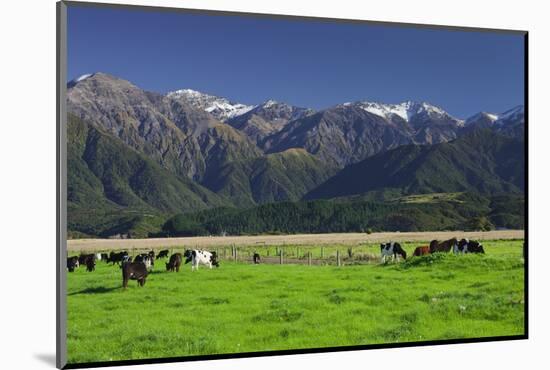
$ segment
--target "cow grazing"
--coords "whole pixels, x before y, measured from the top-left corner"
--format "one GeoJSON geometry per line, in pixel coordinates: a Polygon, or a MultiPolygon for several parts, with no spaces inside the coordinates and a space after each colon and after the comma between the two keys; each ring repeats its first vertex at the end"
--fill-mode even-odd
{"type": "Polygon", "coordinates": [[[458,243],[454,250],[456,254],[462,253],[460,254],[471,253],[480,253],[485,254],[482,244],[476,241],[471,241],[467,239],[461,239],[458,243]]]}
{"type": "Polygon", "coordinates": [[[79,257],[77,256],[67,257],[67,268],[69,272],[74,272],[75,269],[79,267],[79,257]]]}
{"type": "Polygon", "coordinates": [[[109,261],[109,255],[106,253],[101,253],[101,260],[102,260],[106,263],[110,262],[109,261]]]}
{"type": "Polygon", "coordinates": [[[168,257],[169,253],[169,251],[167,250],[164,250],[160,251],[158,255],[157,254],[156,259],[164,258],[168,257]]]}
{"type": "Polygon", "coordinates": [[[393,261],[400,256],[404,259],[406,259],[406,253],[398,242],[391,242],[389,243],[383,243],[380,245],[381,251],[382,260],[383,264],[386,260],[386,257],[391,256],[393,261]]]}
{"type": "Polygon", "coordinates": [[[78,258],[79,264],[81,265],[85,265],[87,260],[90,258],[94,259],[95,261],[96,255],[94,254],[81,254],[78,258]]]}
{"type": "Polygon", "coordinates": [[[91,255],[86,258],[85,263],[86,267],[86,271],[89,272],[95,271],[95,266],[96,264],[95,259],[95,255],[91,255]]]}
{"type": "Polygon", "coordinates": [[[109,257],[108,261],[111,262],[112,262],[113,266],[116,262],[118,264],[122,263],[125,256],[128,257],[128,251],[116,252],[111,251],[109,255],[109,257]]]}
{"type": "Polygon", "coordinates": [[[458,242],[456,238],[454,238],[441,242],[436,241],[438,240],[432,240],[429,246],[430,252],[430,253],[443,252],[449,252],[454,249],[458,242]]]}
{"type": "Polygon", "coordinates": [[[154,250],[150,250],[152,251],[148,252],[148,254],[152,261],[152,263],[154,266],[155,254],[154,250]]]}
{"type": "Polygon", "coordinates": [[[260,262],[260,256],[259,254],[255,252],[253,255],[253,260],[254,264],[259,264],[260,262]]]}
{"type": "Polygon", "coordinates": [[[415,249],[413,253],[413,256],[421,256],[430,254],[430,247],[428,246],[420,246],[415,249]]]}
{"type": "Polygon", "coordinates": [[[136,262],[124,262],[122,265],[123,288],[127,288],[128,284],[128,280],[137,280],[139,286],[144,286],[148,273],[147,269],[143,263],[139,262],[135,263],[136,262]]]}
{"type": "Polygon", "coordinates": [[[169,271],[174,271],[179,272],[179,269],[182,262],[182,254],[180,253],[176,253],[169,257],[170,258],[168,263],[166,263],[166,270],[169,271]]]}
{"type": "Polygon", "coordinates": [[[198,268],[199,264],[209,265],[210,269],[214,266],[219,267],[219,264],[217,260],[217,256],[215,252],[212,252],[200,250],[187,250],[183,253],[186,258],[185,263],[192,262],[192,271],[198,268]]]}

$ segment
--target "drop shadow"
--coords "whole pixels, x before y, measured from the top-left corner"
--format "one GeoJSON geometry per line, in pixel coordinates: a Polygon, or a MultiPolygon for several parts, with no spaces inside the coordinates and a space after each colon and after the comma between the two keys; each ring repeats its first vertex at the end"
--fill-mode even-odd
{"type": "Polygon", "coordinates": [[[56,355],[51,353],[45,354],[46,353],[36,354],[35,352],[34,357],[35,358],[43,363],[52,367],[56,367],[56,355]]]}

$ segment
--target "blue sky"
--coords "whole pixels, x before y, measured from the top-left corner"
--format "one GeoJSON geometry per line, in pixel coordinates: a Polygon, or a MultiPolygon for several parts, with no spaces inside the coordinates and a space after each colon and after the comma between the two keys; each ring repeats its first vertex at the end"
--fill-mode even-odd
{"type": "Polygon", "coordinates": [[[524,56],[522,35],[512,34],[400,27],[382,25],[287,19],[280,19],[147,11],[132,9],[97,8],[68,6],[68,79],[84,74],[101,71],[129,80],[141,88],[162,93],[182,88],[189,88],[225,97],[238,102],[254,104],[273,99],[300,106],[322,109],[343,102],[365,100],[394,103],[406,100],[426,101],[438,105],[459,118],[464,118],[479,111],[502,112],[524,102],[524,56]]]}

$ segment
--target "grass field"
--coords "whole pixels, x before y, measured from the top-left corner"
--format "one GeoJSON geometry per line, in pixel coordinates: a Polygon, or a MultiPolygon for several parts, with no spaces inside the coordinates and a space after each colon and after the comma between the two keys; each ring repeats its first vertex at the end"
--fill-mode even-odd
{"type": "MultiPolygon", "coordinates": [[[[68,275],[68,357],[70,363],[276,350],[494,336],[522,335],[524,331],[524,263],[522,257],[522,240],[484,241],[486,255],[465,255],[439,254],[418,258],[399,263],[333,266],[282,265],[221,261],[221,268],[211,270],[204,268],[192,273],[188,264],[178,273],[165,272],[164,261],[158,261],[145,286],[139,289],[133,280],[127,290],[121,289],[121,270],[99,261],[95,272],[87,273],[83,267],[68,275]]],[[[362,253],[380,253],[375,244],[363,247],[362,253]]],[[[409,255],[418,243],[404,243],[409,255]]]]}

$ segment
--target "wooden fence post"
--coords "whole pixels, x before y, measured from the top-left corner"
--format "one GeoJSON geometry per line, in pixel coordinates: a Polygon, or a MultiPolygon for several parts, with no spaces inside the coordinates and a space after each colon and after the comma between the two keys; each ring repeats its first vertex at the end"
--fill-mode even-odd
{"type": "Polygon", "coordinates": [[[234,252],[234,259],[236,262],[238,258],[238,254],[237,247],[235,247],[234,252]]]}
{"type": "Polygon", "coordinates": [[[280,264],[282,265],[283,263],[283,250],[281,249],[279,249],[280,264]]]}
{"type": "Polygon", "coordinates": [[[336,253],[337,262],[337,266],[341,266],[341,263],[339,250],[337,250],[336,253]]]}

